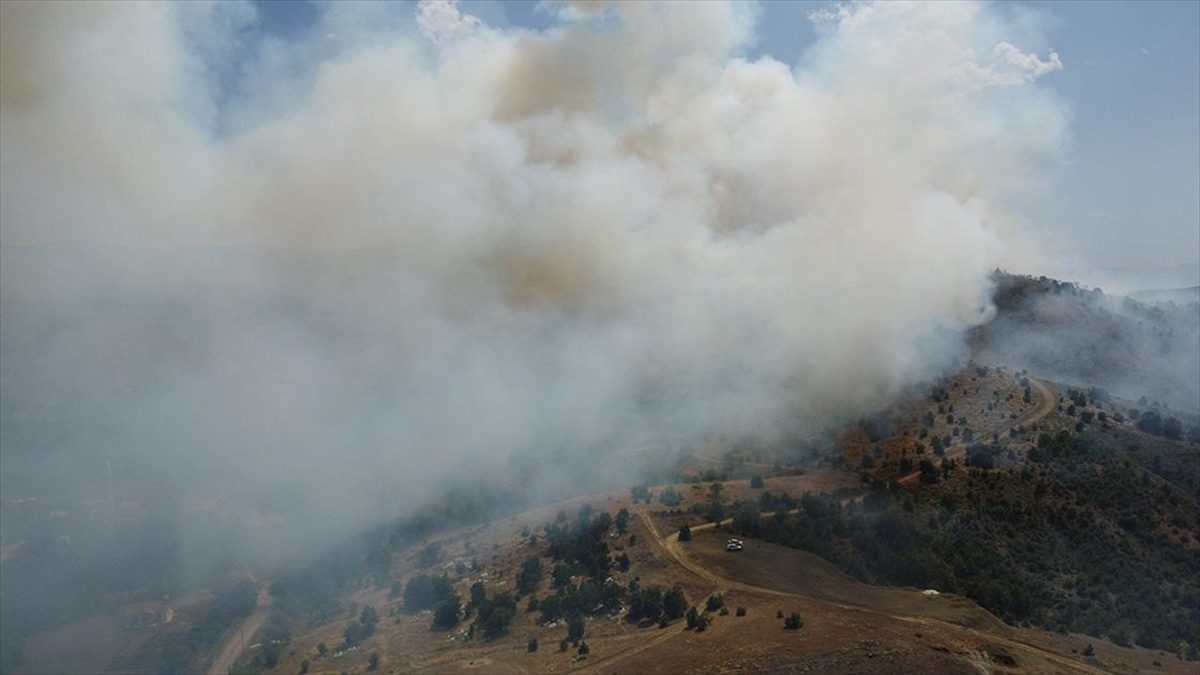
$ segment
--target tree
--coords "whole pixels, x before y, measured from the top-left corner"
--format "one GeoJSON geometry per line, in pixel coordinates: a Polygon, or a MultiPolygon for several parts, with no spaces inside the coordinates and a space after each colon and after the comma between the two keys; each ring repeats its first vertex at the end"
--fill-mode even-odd
{"type": "Polygon", "coordinates": [[[686,616],[687,629],[695,629],[698,624],[699,613],[696,607],[694,606],[688,610],[686,616]]]}
{"type": "Polygon", "coordinates": [[[542,572],[542,566],[540,558],[535,555],[525,560],[517,577],[516,586],[519,593],[524,594],[528,594],[534,592],[539,585],[542,572]]]}
{"type": "Polygon", "coordinates": [[[710,612],[719,610],[724,604],[723,596],[720,593],[710,595],[706,602],[706,611],[710,612]]]}
{"type": "Polygon", "coordinates": [[[683,497],[681,493],[673,488],[667,487],[660,492],[659,499],[660,503],[666,506],[677,506],[682,503],[683,497]]]}
{"type": "Polygon", "coordinates": [[[555,588],[564,588],[569,584],[572,576],[570,569],[567,565],[560,563],[556,563],[553,568],[552,573],[552,583],[555,588]]]}
{"type": "Polygon", "coordinates": [[[470,588],[470,596],[469,607],[478,607],[483,603],[486,598],[486,591],[482,581],[476,581],[470,588]]]}
{"type": "Polygon", "coordinates": [[[690,541],[692,537],[690,527],[686,525],[681,527],[679,534],[679,541],[690,541]]]}
{"type": "Polygon", "coordinates": [[[801,615],[797,612],[793,612],[784,620],[784,627],[788,630],[798,630],[803,627],[804,623],[801,615]]]}
{"type": "Polygon", "coordinates": [[[1181,421],[1173,417],[1167,417],[1162,424],[1162,435],[1166,438],[1172,440],[1179,440],[1183,438],[1182,427],[1181,421]]]}
{"type": "Polygon", "coordinates": [[[368,668],[369,671],[373,671],[377,669],[379,665],[380,659],[380,654],[377,652],[372,652],[369,657],[368,668]]]}
{"type": "Polygon", "coordinates": [[[1095,652],[1093,644],[1089,642],[1083,651],[1083,655],[1090,657],[1094,656],[1095,652]]]}
{"type": "Polygon", "coordinates": [[[322,641],[317,645],[317,649],[318,655],[323,656],[327,654],[328,650],[326,643],[322,641]]]}
{"type": "Polygon", "coordinates": [[[677,619],[684,615],[686,604],[686,599],[680,585],[676,585],[664,594],[662,605],[663,611],[666,616],[671,619],[677,619]]]}
{"type": "Polygon", "coordinates": [[[585,633],[585,623],[583,618],[580,614],[576,614],[568,618],[567,627],[567,639],[573,642],[582,639],[585,633]]]}
{"type": "Polygon", "coordinates": [[[460,618],[461,602],[457,595],[443,601],[437,608],[434,614],[432,626],[433,630],[447,630],[458,624],[460,618]]]}
{"type": "Polygon", "coordinates": [[[736,617],[742,617],[746,616],[747,611],[745,607],[739,606],[736,610],[736,617]]]}
{"type": "Polygon", "coordinates": [[[619,570],[623,572],[627,572],[630,568],[631,562],[627,554],[623,552],[617,559],[617,563],[619,570]]]}
{"type": "Polygon", "coordinates": [[[527,645],[527,652],[534,652],[538,651],[538,642],[537,638],[529,638],[527,645]]]}
{"type": "Polygon", "coordinates": [[[627,532],[630,518],[630,514],[626,508],[621,508],[616,516],[615,523],[618,533],[623,535],[627,532]]]}
{"type": "Polygon", "coordinates": [[[300,664],[300,669],[299,671],[301,675],[305,675],[307,673],[310,666],[310,663],[308,659],[303,659],[300,664]]]}
{"type": "Polygon", "coordinates": [[[758,475],[754,475],[750,480],[749,486],[753,489],[762,489],[765,484],[763,478],[758,475]]]}

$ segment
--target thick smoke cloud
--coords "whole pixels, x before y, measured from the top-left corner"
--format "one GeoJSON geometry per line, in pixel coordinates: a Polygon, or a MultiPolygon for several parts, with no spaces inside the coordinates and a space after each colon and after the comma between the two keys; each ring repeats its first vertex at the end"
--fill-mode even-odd
{"type": "Polygon", "coordinates": [[[393,516],[433,495],[449,475],[506,476],[516,458],[547,458],[541,482],[614,474],[628,448],[685,449],[710,438],[794,433],[862,413],[913,382],[938,373],[963,353],[962,332],[988,317],[991,269],[1030,266],[1018,204],[1041,186],[1065,143],[1066,106],[1034,80],[1063,66],[1024,22],[1011,24],[991,6],[963,3],[851,5],[813,15],[822,35],[797,67],[743,56],[756,35],[753,6],[712,2],[562,6],[555,27],[542,32],[491,28],[450,2],[421,2],[413,17],[396,20],[396,7],[330,6],[304,39],[253,41],[254,9],[243,5],[2,3],[2,85],[3,401],[6,490],[52,482],[102,494],[105,462],[191,500],[189,510],[230,514],[253,529],[257,553],[322,541],[322,533],[393,516]]]}

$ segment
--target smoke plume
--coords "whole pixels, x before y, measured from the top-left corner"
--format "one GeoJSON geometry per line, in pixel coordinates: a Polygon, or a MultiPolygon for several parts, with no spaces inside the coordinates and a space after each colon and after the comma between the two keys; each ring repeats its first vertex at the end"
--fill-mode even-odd
{"type": "Polygon", "coordinates": [[[1063,66],[1026,21],[1011,21],[995,7],[971,3],[855,4],[812,13],[820,36],[798,65],[749,56],[756,37],[753,5],[715,2],[554,6],[554,26],[542,31],[493,27],[451,2],[425,1],[403,18],[397,6],[330,5],[300,38],[257,37],[254,7],[228,3],[1,3],[3,323],[3,443],[6,495],[54,483],[103,497],[106,461],[119,485],[131,476],[188,500],[185,512],[221,512],[240,525],[195,534],[274,556],[404,511],[457,475],[502,476],[519,458],[547,464],[538,481],[620,475],[622,450],[675,451],[713,438],[790,433],[860,414],[914,382],[937,374],[964,353],[963,332],[990,316],[990,270],[1029,266],[1020,201],[1041,189],[1066,140],[1067,107],[1037,80],[1063,66]]]}

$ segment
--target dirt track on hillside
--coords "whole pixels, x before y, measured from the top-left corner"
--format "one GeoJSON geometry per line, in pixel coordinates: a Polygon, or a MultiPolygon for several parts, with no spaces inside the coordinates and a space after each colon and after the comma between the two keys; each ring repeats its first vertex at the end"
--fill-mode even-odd
{"type": "MultiPolygon", "coordinates": [[[[1082,673],[1100,673],[1107,672],[1084,662],[1063,656],[1033,644],[1000,635],[993,631],[983,631],[958,623],[953,623],[926,616],[894,614],[873,609],[862,602],[852,605],[748,583],[723,576],[687,554],[680,542],[678,531],[663,537],[650,516],[644,511],[639,511],[638,515],[653,536],[656,544],[684,569],[714,585],[712,593],[725,593],[731,590],[766,596],[799,598],[833,608],[858,612],[865,611],[878,614],[884,618],[919,624],[967,634],[988,642],[1002,644],[1018,653],[1035,654],[1067,672],[1082,673]]],[[[611,671],[614,664],[667,641],[683,632],[685,626],[676,623],[673,629],[656,636],[651,640],[605,658],[582,666],[577,670],[594,671],[611,671]]],[[[691,527],[692,532],[702,532],[732,521],[728,519],[719,523],[706,523],[691,527]]]]}
{"type": "Polygon", "coordinates": [[[265,621],[270,603],[270,597],[265,586],[259,590],[256,600],[256,608],[224,642],[208,670],[208,675],[227,675],[239,657],[249,646],[253,638],[265,621]]]}
{"type": "MultiPolygon", "coordinates": [[[[1020,417],[1010,428],[1024,427],[1039,422],[1055,410],[1057,405],[1057,397],[1051,388],[1041,381],[1032,378],[1028,378],[1030,385],[1037,390],[1040,398],[1038,406],[1032,411],[1020,417]]],[[[963,445],[948,451],[942,461],[959,458],[966,454],[966,449],[963,445]]],[[[918,479],[920,475],[920,469],[898,479],[899,483],[906,484],[918,479]]]]}

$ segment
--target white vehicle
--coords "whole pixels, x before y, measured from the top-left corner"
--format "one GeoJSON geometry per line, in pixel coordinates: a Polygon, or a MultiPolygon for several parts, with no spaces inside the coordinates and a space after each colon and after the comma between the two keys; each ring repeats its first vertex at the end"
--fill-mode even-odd
{"type": "Polygon", "coordinates": [[[726,548],[727,551],[742,551],[744,547],[744,543],[740,540],[731,538],[727,541],[726,548]]]}

